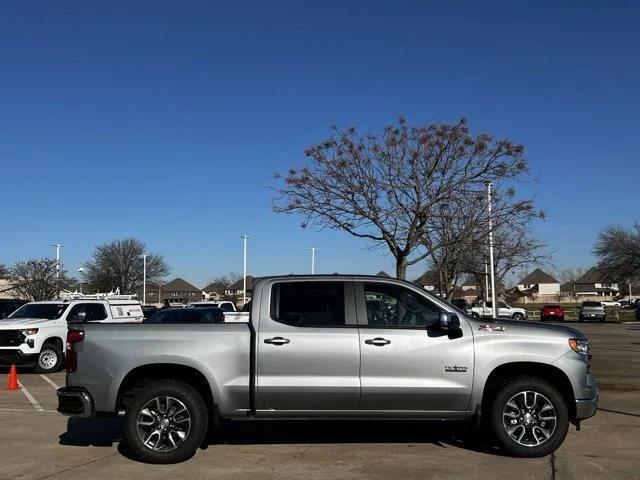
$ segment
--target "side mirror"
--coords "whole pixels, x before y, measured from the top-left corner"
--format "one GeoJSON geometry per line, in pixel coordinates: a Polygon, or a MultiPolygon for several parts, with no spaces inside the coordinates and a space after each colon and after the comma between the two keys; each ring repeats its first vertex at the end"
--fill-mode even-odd
{"type": "Polygon", "coordinates": [[[441,312],[440,317],[440,329],[446,332],[455,329],[460,325],[458,316],[454,313],[448,312],[441,312]]]}
{"type": "Polygon", "coordinates": [[[449,339],[456,339],[462,337],[462,330],[460,327],[460,321],[458,315],[454,313],[448,312],[441,312],[440,317],[440,329],[445,332],[449,339]]]}

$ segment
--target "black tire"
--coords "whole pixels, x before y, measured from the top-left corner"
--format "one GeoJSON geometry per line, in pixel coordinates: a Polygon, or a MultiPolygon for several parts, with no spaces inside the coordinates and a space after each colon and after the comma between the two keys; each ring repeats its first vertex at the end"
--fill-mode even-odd
{"type": "Polygon", "coordinates": [[[599,322],[601,323],[605,323],[606,319],[606,317],[604,317],[600,319],[599,322]]]}
{"type": "Polygon", "coordinates": [[[584,318],[580,316],[578,319],[579,322],[582,323],[584,322],[584,318]]]}
{"type": "Polygon", "coordinates": [[[44,374],[53,373],[59,371],[63,364],[64,358],[62,350],[58,344],[53,342],[48,342],[43,345],[35,365],[35,370],[37,373],[44,374]]]}
{"type": "Polygon", "coordinates": [[[524,315],[520,313],[514,313],[512,317],[514,321],[515,320],[520,321],[524,319],[524,315]]]}
{"type": "MultiPolygon", "coordinates": [[[[491,410],[491,428],[499,443],[508,454],[517,457],[540,457],[548,455],[555,451],[562,443],[566,437],[569,425],[569,416],[566,402],[558,390],[550,383],[540,378],[523,376],[513,378],[506,382],[497,390],[491,410]],[[546,427],[547,431],[552,430],[549,437],[542,444],[526,446],[520,443],[509,435],[503,419],[512,417],[503,416],[507,403],[513,398],[525,391],[538,393],[539,402],[538,406],[544,404],[544,399],[549,400],[555,411],[555,425],[551,428],[551,422],[539,419],[540,412],[534,408],[528,418],[533,420],[533,427],[519,427],[514,431],[514,435],[519,436],[523,428],[527,432],[522,442],[527,443],[527,439],[535,439],[531,432],[534,428],[538,428],[536,436],[541,434],[540,428],[546,427]]],[[[525,421],[515,420],[523,425],[525,421]]],[[[550,415],[548,409],[544,415],[550,415]]]]}
{"type": "Polygon", "coordinates": [[[472,318],[476,319],[480,319],[480,315],[476,312],[472,312],[471,314],[472,318]]]}
{"type": "MultiPolygon", "coordinates": [[[[123,429],[124,439],[130,451],[135,458],[148,463],[161,464],[169,464],[182,462],[192,457],[205,438],[208,427],[208,411],[200,394],[189,385],[179,381],[171,380],[163,380],[148,384],[136,392],[128,406],[124,419],[123,429]],[[172,439],[178,440],[178,446],[170,450],[164,451],[158,451],[146,445],[138,433],[138,419],[147,418],[140,413],[148,403],[159,397],[171,397],[173,401],[177,400],[186,410],[190,418],[189,427],[183,440],[173,435],[172,439]]],[[[171,434],[166,432],[154,437],[166,442],[171,434]]],[[[166,404],[164,413],[171,422],[176,420],[177,412],[173,415],[167,412],[166,404]]],[[[147,427],[151,430],[162,422],[161,417],[154,417],[153,426],[147,427]]]]}

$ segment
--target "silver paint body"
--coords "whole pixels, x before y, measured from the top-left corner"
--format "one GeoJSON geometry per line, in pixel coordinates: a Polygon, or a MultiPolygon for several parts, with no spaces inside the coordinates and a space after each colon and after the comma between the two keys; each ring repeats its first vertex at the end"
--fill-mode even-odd
{"type": "Polygon", "coordinates": [[[95,411],[114,412],[117,408],[118,391],[124,377],[136,367],[159,364],[176,364],[195,368],[206,378],[221,416],[233,418],[454,418],[471,418],[480,403],[487,379],[494,369],[513,362],[530,362],[558,367],[570,380],[575,399],[584,403],[577,408],[578,418],[592,416],[597,398],[597,384],[588,371],[586,357],[569,349],[568,338],[585,338],[581,332],[567,327],[536,323],[500,321],[503,331],[485,330],[486,321],[472,319],[448,304],[412,284],[394,279],[362,276],[313,275],[262,278],[254,286],[251,321],[256,337],[253,370],[250,364],[251,333],[249,324],[183,325],[85,325],[85,339],[77,345],[78,370],[67,376],[67,386],[86,388],[95,402],[95,411]],[[397,284],[427,298],[445,311],[458,314],[461,337],[452,339],[440,329],[372,328],[368,326],[362,284],[374,282],[397,284]],[[307,281],[345,281],[346,326],[339,328],[314,328],[286,325],[271,318],[271,288],[276,282],[307,281]],[[250,379],[252,369],[255,375],[254,411],[251,411],[250,379]],[[264,342],[277,337],[287,339],[288,343],[278,345],[264,342]],[[383,345],[364,343],[376,337],[390,342],[383,345]]]}

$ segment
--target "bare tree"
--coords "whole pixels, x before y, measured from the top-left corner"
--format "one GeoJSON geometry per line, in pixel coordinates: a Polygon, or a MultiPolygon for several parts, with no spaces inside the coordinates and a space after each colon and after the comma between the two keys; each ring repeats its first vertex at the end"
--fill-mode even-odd
{"type": "Polygon", "coordinates": [[[598,256],[600,260],[598,265],[603,274],[608,278],[619,281],[636,281],[640,280],[640,223],[636,223],[633,228],[625,228],[621,226],[609,226],[603,231],[599,235],[594,248],[594,253],[598,256]]]}
{"type": "Polygon", "coordinates": [[[239,280],[243,278],[242,274],[231,272],[230,273],[212,278],[207,286],[212,286],[211,290],[220,295],[225,297],[225,293],[229,286],[233,284],[239,280]]]}
{"type": "Polygon", "coordinates": [[[401,117],[397,124],[386,127],[381,135],[360,135],[354,127],[344,130],[333,127],[331,136],[326,140],[306,150],[307,164],[298,169],[291,168],[285,178],[275,176],[282,183],[275,189],[277,193],[273,206],[275,211],[289,214],[296,213],[304,216],[303,228],[310,224],[325,228],[339,229],[388,249],[396,260],[396,277],[405,279],[407,267],[425,259],[430,253],[423,248],[423,238],[427,224],[432,216],[437,214],[437,207],[467,190],[480,189],[485,182],[517,178],[527,170],[527,163],[523,156],[524,146],[505,139],[497,140],[490,134],[472,135],[465,119],[453,124],[438,123],[414,127],[401,117]]]}
{"type": "Polygon", "coordinates": [[[561,270],[557,273],[557,277],[562,283],[571,282],[575,282],[579,278],[586,272],[586,268],[582,267],[576,267],[572,268],[566,268],[561,270]]]}
{"type": "Polygon", "coordinates": [[[0,264],[0,278],[7,278],[9,275],[9,270],[4,264],[0,264]]]}
{"type": "MultiPolygon", "coordinates": [[[[431,216],[423,240],[428,253],[428,264],[439,273],[439,289],[442,294],[451,299],[455,287],[462,274],[485,275],[484,267],[486,258],[489,228],[487,199],[484,191],[469,191],[440,206],[440,214],[431,216]]],[[[533,237],[529,227],[530,222],[544,216],[542,212],[536,211],[531,200],[516,200],[514,189],[495,189],[493,199],[493,219],[495,243],[494,256],[497,277],[501,281],[506,274],[515,268],[542,261],[544,254],[544,244],[533,237]]]]}
{"type": "Polygon", "coordinates": [[[45,259],[36,259],[17,263],[10,269],[9,276],[12,290],[22,297],[36,301],[53,299],[58,297],[60,291],[64,289],[71,289],[76,283],[76,279],[68,276],[66,270],[56,270],[57,261],[53,259],[43,258],[45,259]]]}
{"type": "Polygon", "coordinates": [[[90,289],[103,292],[119,288],[122,293],[135,293],[142,289],[143,282],[143,254],[147,254],[146,278],[149,283],[159,283],[170,271],[163,257],[160,255],[147,252],[146,245],[142,242],[133,238],[115,240],[97,247],[94,252],[92,260],[85,263],[83,276],[90,289]]]}

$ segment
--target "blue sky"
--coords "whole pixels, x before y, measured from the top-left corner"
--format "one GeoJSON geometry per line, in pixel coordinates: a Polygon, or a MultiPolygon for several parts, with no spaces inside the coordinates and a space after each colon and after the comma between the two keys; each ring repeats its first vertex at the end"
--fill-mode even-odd
{"type": "Polygon", "coordinates": [[[242,270],[241,233],[250,234],[249,271],[255,275],[309,271],[309,246],[318,247],[317,271],[374,273],[381,269],[393,272],[392,258],[341,232],[299,229],[302,218],[271,213],[272,174],[302,162],[304,147],[327,137],[331,123],[375,132],[402,113],[415,123],[451,121],[466,115],[475,131],[487,131],[525,143],[534,181],[519,188],[522,195],[533,195],[549,217],[535,229],[554,251],[557,268],[588,265],[596,233],[609,223],[629,225],[640,219],[640,160],[633,142],[639,131],[640,87],[640,8],[636,2],[483,2],[469,1],[239,2],[181,1],[167,2],[3,1],[0,16],[0,197],[4,219],[0,245],[0,264],[53,254],[52,242],[64,243],[64,265],[73,273],[99,243],[131,235],[145,241],[152,251],[164,254],[174,274],[201,286],[215,274],[242,270]]]}

